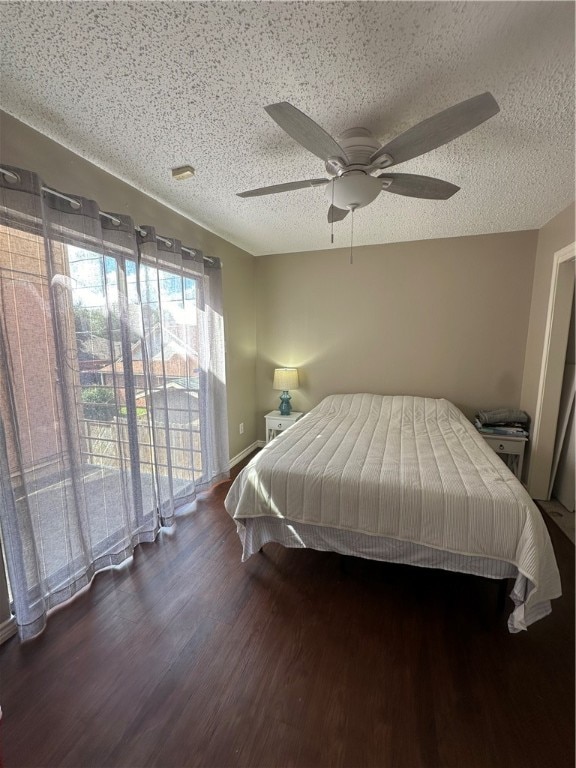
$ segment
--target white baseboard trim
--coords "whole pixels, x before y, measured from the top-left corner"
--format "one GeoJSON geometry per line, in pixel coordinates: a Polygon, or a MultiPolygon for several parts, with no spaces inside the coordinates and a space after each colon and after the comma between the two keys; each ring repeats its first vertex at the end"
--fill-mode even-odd
{"type": "Polygon", "coordinates": [[[264,446],[264,441],[255,441],[242,451],[230,459],[229,465],[231,469],[232,468],[252,452],[258,448],[264,446]]]}
{"type": "Polygon", "coordinates": [[[16,623],[14,617],[10,617],[0,625],[0,645],[14,635],[17,631],[16,623]]]}

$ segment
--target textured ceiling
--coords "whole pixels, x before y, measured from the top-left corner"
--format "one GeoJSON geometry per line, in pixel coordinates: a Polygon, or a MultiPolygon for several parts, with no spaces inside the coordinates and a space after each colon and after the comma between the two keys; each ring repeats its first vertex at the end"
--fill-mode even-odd
{"type": "MultiPolygon", "coordinates": [[[[574,4],[570,2],[334,2],[32,2],[0,3],[2,36],[1,107],[14,116],[255,255],[331,247],[324,189],[307,189],[266,197],[240,200],[234,193],[255,187],[324,175],[323,162],[290,139],[265,113],[263,106],[287,99],[335,136],[348,127],[364,125],[383,143],[423,119],[462,100],[489,89],[500,103],[501,113],[462,138],[398,167],[398,171],[437,176],[463,188],[449,201],[419,200],[383,193],[373,204],[355,213],[354,240],[359,245],[534,228],[541,226],[574,198],[574,4]],[[171,167],[192,164],[197,176],[183,183],[171,180],[171,167]]],[[[335,225],[335,247],[349,243],[351,217],[335,225]]]]}

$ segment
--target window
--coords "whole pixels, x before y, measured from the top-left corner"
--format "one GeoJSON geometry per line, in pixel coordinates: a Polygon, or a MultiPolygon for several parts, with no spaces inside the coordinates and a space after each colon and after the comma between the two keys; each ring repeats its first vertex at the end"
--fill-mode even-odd
{"type": "Polygon", "coordinates": [[[66,600],[90,581],[96,570],[122,562],[140,541],[154,541],[160,526],[174,523],[175,510],[213,482],[228,475],[228,451],[224,369],[224,350],[219,261],[206,264],[203,255],[157,236],[151,227],[136,229],[127,217],[100,213],[93,202],[79,199],[77,207],[59,193],[38,194],[39,180],[28,172],[17,171],[19,190],[8,189],[7,177],[0,172],[0,414],[0,457],[3,484],[8,478],[11,492],[0,499],[0,519],[20,636],[30,637],[42,629],[48,609],[66,600]]]}

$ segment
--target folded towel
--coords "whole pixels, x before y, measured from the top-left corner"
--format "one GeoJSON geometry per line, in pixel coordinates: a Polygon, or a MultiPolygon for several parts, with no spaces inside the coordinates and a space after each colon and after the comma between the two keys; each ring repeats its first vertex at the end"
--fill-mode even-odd
{"type": "Polygon", "coordinates": [[[476,417],[481,424],[511,423],[522,424],[529,424],[529,417],[527,413],[521,410],[508,408],[500,408],[486,411],[479,411],[476,417]]]}

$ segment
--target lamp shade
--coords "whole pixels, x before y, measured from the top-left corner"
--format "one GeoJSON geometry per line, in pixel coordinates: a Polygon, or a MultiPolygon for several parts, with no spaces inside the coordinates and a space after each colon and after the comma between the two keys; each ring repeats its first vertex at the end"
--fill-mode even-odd
{"type": "Polygon", "coordinates": [[[299,388],[298,369],[294,368],[276,368],[274,374],[273,389],[285,391],[296,389],[299,388]]]}

